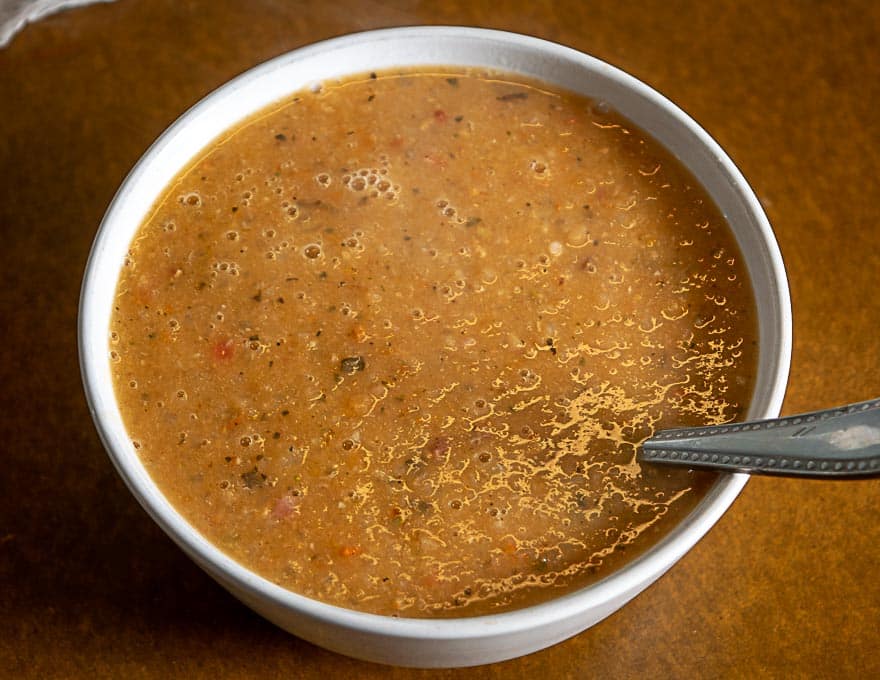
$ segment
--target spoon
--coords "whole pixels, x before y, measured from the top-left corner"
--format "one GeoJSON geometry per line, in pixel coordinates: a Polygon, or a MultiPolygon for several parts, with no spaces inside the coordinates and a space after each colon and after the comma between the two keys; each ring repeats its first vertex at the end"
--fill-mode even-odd
{"type": "Polygon", "coordinates": [[[780,418],[712,426],[664,430],[645,441],[638,455],[639,461],[707,470],[793,477],[842,479],[880,477],[880,398],[829,409],[780,418]]]}

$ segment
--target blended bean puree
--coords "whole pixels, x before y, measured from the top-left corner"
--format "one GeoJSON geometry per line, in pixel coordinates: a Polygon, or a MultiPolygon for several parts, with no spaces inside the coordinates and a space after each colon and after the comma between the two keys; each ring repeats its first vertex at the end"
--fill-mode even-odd
{"type": "Polygon", "coordinates": [[[219,139],[166,189],[134,239],[120,276],[108,347],[124,422],[143,462],[174,506],[209,540],[250,569],[295,592],[347,608],[410,617],[466,616],[501,611],[542,601],[601,578],[657,541],[691,511],[716,478],[710,474],[642,467],[636,460],[637,446],[659,428],[728,422],[743,415],[751,396],[757,354],[754,300],[744,265],[732,234],[708,195],[666,150],[603,104],[503,74],[435,69],[369,74],[307,90],[255,116],[219,139]]]}

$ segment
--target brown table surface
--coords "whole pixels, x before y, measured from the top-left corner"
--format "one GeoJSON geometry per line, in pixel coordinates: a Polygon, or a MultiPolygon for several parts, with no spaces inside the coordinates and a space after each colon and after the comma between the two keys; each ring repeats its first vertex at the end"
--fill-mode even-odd
{"type": "Polygon", "coordinates": [[[384,26],[439,23],[487,26],[532,34],[574,46],[623,68],[661,91],[691,114],[721,143],[750,180],[774,225],[789,272],[794,309],[794,355],[784,412],[791,413],[880,396],[880,179],[880,2],[554,2],[495,0],[491,3],[348,0],[325,2],[182,0],[122,0],[58,14],[24,30],[0,55],[0,410],[0,674],[15,677],[505,677],[880,677],[880,481],[824,482],[755,478],[712,532],[666,576],[618,613],[566,643],[517,660],[467,670],[417,671],[367,664],[326,652],[280,631],[241,605],[196,568],[147,517],[123,486],[100,445],[84,402],[77,363],[75,328],[80,280],[91,240],[112,195],[135,160],[175,117],[209,91],[250,66],[303,44],[348,32],[384,26]]]}

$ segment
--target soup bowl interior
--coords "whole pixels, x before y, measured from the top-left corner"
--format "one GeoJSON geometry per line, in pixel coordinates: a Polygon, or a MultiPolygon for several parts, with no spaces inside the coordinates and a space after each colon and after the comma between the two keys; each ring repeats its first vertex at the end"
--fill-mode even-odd
{"type": "Polygon", "coordinates": [[[181,517],[153,481],[136,454],[115,400],[109,359],[108,332],[120,270],[133,236],[168,183],[217,137],[252,114],[297,91],[334,79],[374,70],[435,65],[488,68],[536,79],[605,102],[658,140],[698,178],[727,219],[743,253],[755,293],[759,324],[759,364],[749,418],[773,417],[779,412],[789,371],[791,324],[787,283],[778,247],[759,203],[737,168],[710,136],[676,106],[644,84],[605,63],[568,48],[534,38],[495,31],[454,27],[424,27],[381,30],[343,37],[291,52],[249,71],[211,94],[183,115],[149,149],[128,176],[112,202],[99,229],[86,270],[80,302],[79,351],[86,396],[100,436],[112,460],[132,493],[163,530],[202,568],[248,606],[286,630],[326,648],[371,661],[423,667],[476,665],[511,658],[549,646],[580,632],[613,612],[659,577],[698,541],[728,508],[746,482],[746,475],[723,475],[687,518],[651,549],[598,583],[542,604],[502,614],[458,619],[408,619],[373,615],[335,607],[290,592],[253,573],[215,547],[181,517]]]}

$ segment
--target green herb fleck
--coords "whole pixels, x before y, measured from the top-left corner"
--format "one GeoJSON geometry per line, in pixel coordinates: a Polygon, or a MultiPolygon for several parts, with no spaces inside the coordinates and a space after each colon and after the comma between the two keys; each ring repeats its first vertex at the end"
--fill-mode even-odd
{"type": "Polygon", "coordinates": [[[343,358],[340,363],[341,370],[345,373],[350,375],[365,369],[365,362],[362,356],[354,356],[343,358]]]}

